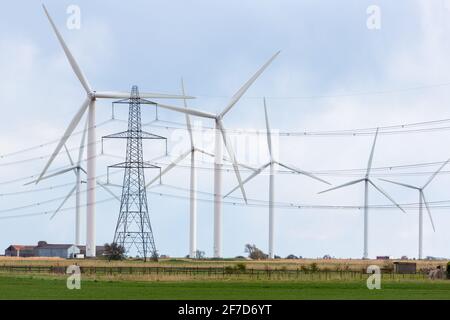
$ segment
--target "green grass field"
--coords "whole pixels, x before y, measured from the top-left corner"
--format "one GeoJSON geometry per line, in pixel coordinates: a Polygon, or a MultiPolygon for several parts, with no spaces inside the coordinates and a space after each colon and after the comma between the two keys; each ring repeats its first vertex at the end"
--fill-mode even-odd
{"type": "Polygon", "coordinates": [[[322,299],[450,299],[450,281],[383,281],[381,290],[367,290],[364,281],[318,281],[314,282],[306,281],[294,282],[260,281],[185,281],[179,282],[147,281],[133,281],[83,280],[81,290],[67,290],[65,279],[52,277],[32,276],[9,276],[0,276],[0,299],[203,299],[322,299]]]}

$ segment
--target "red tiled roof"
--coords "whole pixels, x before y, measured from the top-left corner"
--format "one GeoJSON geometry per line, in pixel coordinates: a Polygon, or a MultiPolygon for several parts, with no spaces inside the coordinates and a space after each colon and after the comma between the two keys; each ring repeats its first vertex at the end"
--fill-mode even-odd
{"type": "Polygon", "coordinates": [[[33,249],[35,248],[35,246],[27,245],[26,245],[12,245],[7,249],[12,248],[16,250],[33,249]]]}

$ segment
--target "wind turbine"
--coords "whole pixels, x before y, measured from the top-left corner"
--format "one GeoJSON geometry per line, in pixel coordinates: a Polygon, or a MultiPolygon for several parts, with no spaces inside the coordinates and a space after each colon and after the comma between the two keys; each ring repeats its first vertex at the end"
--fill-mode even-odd
{"type": "Polygon", "coordinates": [[[425,184],[421,187],[416,186],[404,183],[402,183],[386,179],[378,179],[380,180],[401,186],[419,191],[419,232],[418,255],[418,259],[421,260],[423,256],[422,254],[423,252],[423,205],[425,204],[426,209],[434,232],[435,231],[435,227],[431,213],[431,211],[429,207],[424,194],[424,190],[433,180],[437,175],[448,163],[450,159],[449,159],[441,165],[437,171],[432,174],[425,184]]]}
{"type": "MultiPolygon", "coordinates": [[[[203,152],[203,151],[195,147],[191,123],[190,117],[187,112],[185,115],[188,133],[189,133],[190,143],[190,149],[181,155],[171,163],[156,177],[146,184],[146,188],[152,184],[161,178],[161,177],[172,169],[180,162],[184,159],[190,154],[191,165],[190,174],[190,217],[189,240],[189,254],[190,258],[194,258],[196,254],[197,248],[197,203],[196,194],[197,178],[195,166],[195,153],[198,152],[203,152]]],[[[183,79],[182,78],[181,83],[182,94],[185,95],[185,91],[183,79]]],[[[185,98],[184,101],[184,107],[187,108],[187,103],[185,98]]]]}
{"type": "MultiPolygon", "coordinates": [[[[42,179],[55,158],[59,153],[87,110],[88,110],[87,157],[87,222],[86,253],[87,257],[96,257],[95,230],[95,212],[96,162],[96,140],[95,117],[95,103],[97,99],[122,99],[131,97],[129,92],[109,91],[97,91],[93,90],[57,28],[44,4],[43,9],[74,72],[86,92],[86,98],[66,129],[58,144],[35,183],[37,183],[42,179]]],[[[152,93],[140,93],[141,98],[168,99],[191,98],[183,96],[166,94],[152,93]]]]}
{"type": "MultiPolygon", "coordinates": [[[[274,158],[272,146],[272,135],[270,127],[266,104],[266,100],[267,99],[263,98],[265,115],[266,131],[266,135],[270,159],[269,162],[256,169],[254,173],[253,173],[242,182],[245,184],[257,176],[261,173],[268,167],[270,171],[269,176],[269,244],[269,258],[272,259],[274,258],[274,209],[275,187],[275,165],[278,165],[292,171],[309,177],[324,183],[331,184],[326,181],[317,177],[311,173],[299,169],[294,166],[289,164],[285,164],[280,162],[274,158]]],[[[237,186],[227,193],[224,197],[228,196],[236,190],[240,186],[237,186]]]]}
{"type": "MultiPolygon", "coordinates": [[[[86,118],[85,126],[83,131],[79,149],[78,150],[78,156],[77,161],[75,164],[65,143],[64,148],[70,163],[70,167],[66,168],[45,176],[40,179],[44,180],[61,175],[71,171],[73,171],[75,175],[76,179],[75,185],[69,192],[58,207],[49,219],[53,219],[60,210],[71,196],[75,193],[76,200],[75,201],[75,240],[74,244],[79,246],[81,243],[81,184],[86,182],[81,179],[81,174],[87,172],[81,165],[82,158],[84,153],[87,128],[88,122],[86,118]]],[[[104,184],[97,180],[96,179],[96,183],[103,188],[109,193],[111,192],[104,184]]],[[[38,180],[34,180],[25,184],[25,185],[29,185],[34,183],[38,180]]]]}
{"type": "Polygon", "coordinates": [[[215,114],[194,109],[169,106],[158,103],[157,106],[170,110],[204,118],[215,120],[215,150],[214,154],[215,158],[214,167],[214,246],[214,257],[218,258],[221,257],[222,245],[222,172],[221,168],[223,159],[222,145],[222,141],[228,153],[234,169],[244,201],[247,203],[247,199],[238,167],[238,164],[231,144],[226,133],[226,130],[223,124],[223,118],[235,105],[255,81],[279,54],[279,50],[233,95],[231,99],[221,113],[215,114]]]}
{"type": "MultiPolygon", "coordinates": [[[[172,162],[157,176],[147,183],[146,187],[150,186],[175,167],[188,156],[190,155],[190,160],[191,164],[190,171],[190,208],[189,255],[192,259],[195,257],[197,249],[197,200],[196,196],[197,186],[197,177],[195,165],[195,154],[196,152],[208,155],[208,156],[215,157],[214,155],[204,150],[200,149],[195,146],[191,121],[189,114],[185,112],[186,124],[190,142],[190,147],[187,151],[183,153],[172,162]]],[[[181,82],[182,94],[185,95],[184,83],[182,79],[181,82]]],[[[237,164],[252,170],[254,169],[239,163],[237,164]]],[[[184,107],[187,108],[187,103],[184,99],[184,107]]],[[[229,161],[228,157],[223,157],[223,160],[229,161]]]]}
{"type": "Polygon", "coordinates": [[[373,186],[376,190],[384,196],[403,212],[405,212],[402,207],[398,204],[383,190],[372,181],[370,177],[370,173],[372,166],[372,162],[374,154],[375,147],[378,135],[379,129],[377,128],[374,139],[370,155],[366,172],[364,178],[348,182],[339,186],[335,187],[319,192],[319,194],[342,188],[362,182],[364,182],[364,246],[363,259],[368,259],[368,236],[369,212],[368,208],[369,184],[373,186]]]}

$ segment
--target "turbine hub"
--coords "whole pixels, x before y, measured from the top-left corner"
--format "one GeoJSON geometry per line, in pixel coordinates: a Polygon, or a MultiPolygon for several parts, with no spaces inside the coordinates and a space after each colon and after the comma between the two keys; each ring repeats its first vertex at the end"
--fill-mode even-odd
{"type": "Polygon", "coordinates": [[[96,92],[94,91],[92,91],[87,94],[88,96],[91,100],[95,100],[96,98],[96,92]]]}

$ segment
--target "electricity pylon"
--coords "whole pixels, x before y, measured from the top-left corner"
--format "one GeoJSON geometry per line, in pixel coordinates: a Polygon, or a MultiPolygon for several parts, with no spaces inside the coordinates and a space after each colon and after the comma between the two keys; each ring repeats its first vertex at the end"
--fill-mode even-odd
{"type": "Polygon", "coordinates": [[[157,253],[150,221],[146,191],[144,169],[147,168],[160,168],[149,163],[143,160],[143,152],[142,139],[164,139],[166,138],[142,131],[141,126],[141,103],[148,103],[147,101],[140,98],[137,86],[132,86],[131,98],[118,101],[118,103],[129,103],[129,109],[128,130],[107,136],[103,138],[127,138],[126,161],[110,166],[109,168],[125,168],[122,190],[121,202],[119,216],[115,231],[113,242],[123,247],[126,253],[130,252],[131,247],[136,249],[138,254],[146,260],[149,256],[153,258],[157,258],[157,253]]]}

